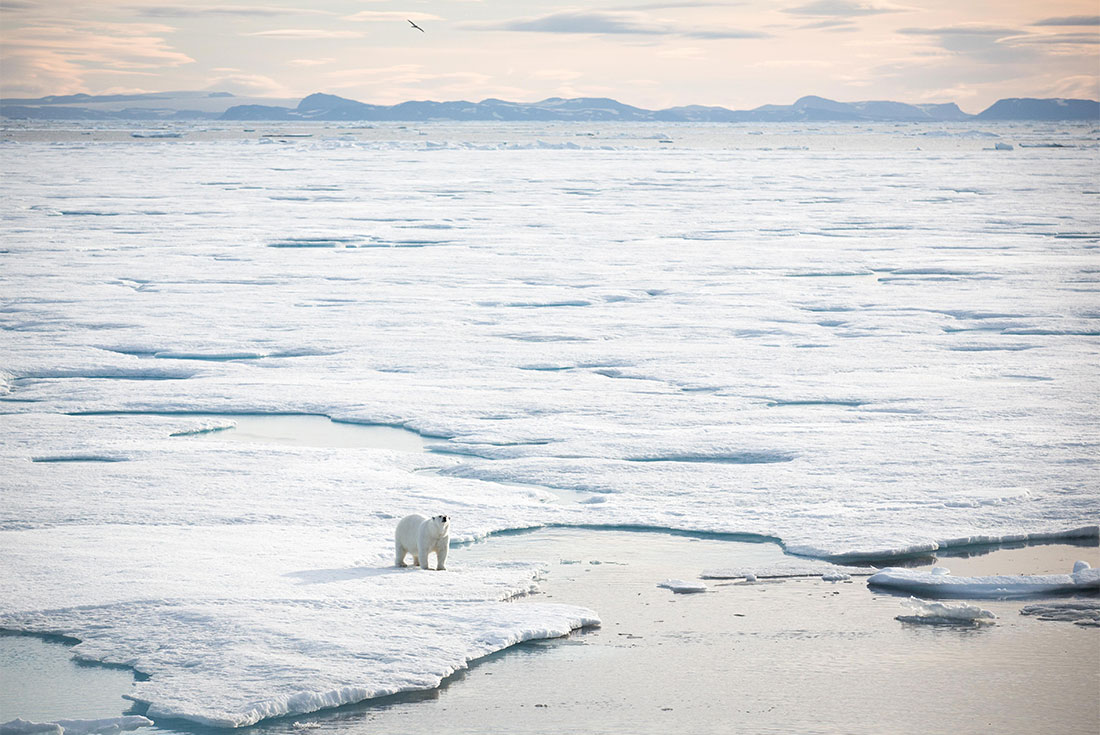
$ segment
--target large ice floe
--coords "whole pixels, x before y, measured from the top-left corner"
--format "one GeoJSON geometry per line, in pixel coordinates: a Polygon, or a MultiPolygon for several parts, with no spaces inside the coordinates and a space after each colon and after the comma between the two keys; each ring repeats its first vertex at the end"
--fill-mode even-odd
{"type": "MultiPolygon", "coordinates": [[[[847,562],[909,556],[953,546],[1098,535],[1096,411],[1087,389],[1096,384],[1096,148],[1030,149],[992,157],[965,130],[942,126],[793,129],[756,137],[739,127],[678,126],[672,149],[655,149],[658,127],[585,124],[583,140],[568,126],[425,125],[437,146],[385,125],[351,141],[342,129],[266,146],[221,132],[166,142],[71,128],[13,131],[0,148],[0,627],[76,637],[78,658],[129,665],[152,676],[129,692],[156,716],[235,726],[393,692],[432,687],[469,661],[522,640],[559,635],[596,621],[598,610],[506,600],[537,587],[538,558],[464,563],[461,544],[513,529],[559,526],[671,529],[733,540],[778,540],[791,554],[847,562]],[[243,414],[326,416],[336,422],[400,427],[421,436],[412,448],[202,441],[243,414]],[[392,569],[392,536],[396,520],[411,512],[451,515],[453,547],[446,572],[392,569]]],[[[1069,126],[1059,139],[1089,144],[1087,131],[1069,126]]],[[[725,571],[747,571],[732,548],[725,571]]],[[[1052,134],[1018,127],[1021,142],[1052,134]]],[[[813,574],[848,574],[818,563],[813,574]]]]}
{"type": "Polygon", "coordinates": [[[886,568],[870,576],[867,581],[870,586],[912,592],[928,597],[994,598],[998,599],[1055,594],[1099,592],[1100,588],[1100,569],[1093,569],[1085,562],[1077,562],[1072,572],[1067,574],[977,576],[969,577],[955,577],[945,568],[937,567],[930,571],[894,568],[886,568]]]}

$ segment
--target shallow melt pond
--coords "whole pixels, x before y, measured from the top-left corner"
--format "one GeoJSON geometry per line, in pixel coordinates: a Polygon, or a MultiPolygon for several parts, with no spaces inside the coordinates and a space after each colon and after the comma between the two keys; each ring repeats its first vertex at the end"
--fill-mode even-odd
{"type": "Polygon", "coordinates": [[[224,420],[224,428],[181,433],[176,436],[203,440],[336,448],[376,448],[412,452],[425,452],[428,442],[421,434],[400,427],[335,421],[323,415],[302,415],[298,414],[276,415],[253,414],[225,415],[194,415],[197,419],[224,420]]]}

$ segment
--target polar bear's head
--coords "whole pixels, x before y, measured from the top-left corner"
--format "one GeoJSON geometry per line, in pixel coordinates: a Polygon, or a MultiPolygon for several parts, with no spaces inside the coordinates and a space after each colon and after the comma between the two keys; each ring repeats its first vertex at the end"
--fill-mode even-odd
{"type": "Polygon", "coordinates": [[[431,519],[438,527],[441,533],[446,533],[449,529],[449,517],[445,515],[436,515],[431,519]]]}

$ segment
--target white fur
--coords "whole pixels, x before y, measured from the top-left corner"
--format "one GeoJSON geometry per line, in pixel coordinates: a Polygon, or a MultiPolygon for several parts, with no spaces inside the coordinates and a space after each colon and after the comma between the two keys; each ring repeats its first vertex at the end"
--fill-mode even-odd
{"type": "Polygon", "coordinates": [[[405,556],[412,553],[414,564],[425,570],[429,569],[429,553],[436,552],[437,570],[445,570],[445,562],[449,548],[449,518],[441,514],[428,519],[418,514],[411,514],[402,519],[397,526],[395,534],[395,564],[399,567],[405,567],[405,556]]]}

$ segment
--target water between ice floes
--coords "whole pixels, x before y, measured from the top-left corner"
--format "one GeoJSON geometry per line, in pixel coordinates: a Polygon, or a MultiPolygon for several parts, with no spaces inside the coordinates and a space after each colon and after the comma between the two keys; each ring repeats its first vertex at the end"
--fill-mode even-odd
{"type": "MultiPolygon", "coordinates": [[[[991,629],[933,629],[896,622],[904,598],[869,590],[861,576],[835,585],[814,577],[746,583],[740,580],[706,580],[707,593],[680,596],[656,585],[669,577],[696,579],[698,570],[736,563],[746,568],[764,569],[793,561],[775,543],[720,540],[666,532],[558,528],[502,534],[480,543],[456,545],[449,559],[452,574],[461,574],[465,564],[498,559],[542,559],[548,565],[541,592],[511,604],[547,601],[584,605],[599,610],[604,626],[580,631],[567,638],[527,643],[488,657],[447,680],[441,688],[258,725],[261,732],[392,733],[434,731],[457,733],[667,732],[688,721],[693,732],[726,733],[743,727],[758,732],[922,732],[986,726],[997,732],[1093,732],[1098,722],[1096,709],[1088,704],[1100,679],[1096,631],[1019,616],[1020,601],[982,601],[1000,617],[991,629]]],[[[24,636],[0,637],[0,663],[16,642],[20,647],[19,670],[36,669],[24,686],[0,698],[0,709],[15,716],[106,716],[123,712],[128,672],[63,662],[63,646],[24,636]],[[49,676],[63,685],[53,690],[49,676]]],[[[969,555],[920,560],[921,565],[948,564],[959,574],[1060,571],[1073,559],[1099,560],[1096,546],[1051,544],[1004,549],[971,550],[969,555]]],[[[207,732],[179,722],[160,722],[158,732],[207,732]]]]}

